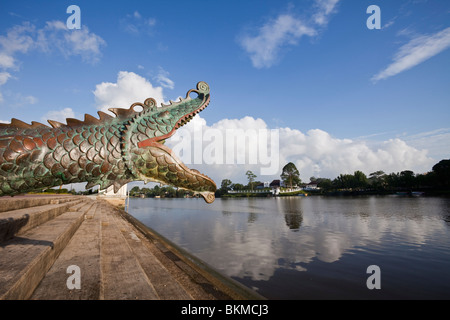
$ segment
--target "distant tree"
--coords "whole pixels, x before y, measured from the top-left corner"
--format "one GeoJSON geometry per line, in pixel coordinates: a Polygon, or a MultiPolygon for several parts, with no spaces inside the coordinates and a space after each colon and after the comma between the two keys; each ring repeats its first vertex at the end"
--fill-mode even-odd
{"type": "Polygon", "coordinates": [[[450,159],[446,159],[448,160],[441,160],[440,162],[433,166],[432,170],[436,175],[437,181],[439,185],[447,188],[450,187],[450,159]]]}
{"type": "Polygon", "coordinates": [[[235,183],[231,185],[231,189],[237,191],[246,189],[245,188],[245,186],[239,183],[235,183]]]}
{"type": "Polygon", "coordinates": [[[184,189],[179,188],[177,189],[176,190],[176,197],[179,198],[183,198],[187,193],[188,195],[188,191],[184,189]]]}
{"type": "Polygon", "coordinates": [[[253,190],[253,184],[257,176],[251,171],[249,169],[246,173],[247,178],[249,182],[249,187],[250,185],[251,190],[253,190]]]}
{"type": "Polygon", "coordinates": [[[145,195],[145,197],[151,197],[152,195],[152,189],[145,187],[143,187],[140,191],[141,194],[145,195]]]}
{"type": "Polygon", "coordinates": [[[332,181],[332,186],[337,189],[363,189],[367,188],[368,184],[368,180],[366,175],[363,172],[359,171],[355,171],[353,175],[351,174],[341,174],[336,178],[332,181]]]}
{"type": "Polygon", "coordinates": [[[169,186],[163,186],[165,187],[161,187],[159,191],[159,195],[162,197],[172,198],[176,196],[176,191],[173,187],[169,186]]]}
{"type": "Polygon", "coordinates": [[[131,189],[129,194],[131,195],[129,196],[135,197],[133,196],[138,196],[140,193],[140,188],[137,186],[136,186],[131,189]]]}
{"type": "Polygon", "coordinates": [[[221,191],[225,192],[229,190],[232,184],[232,181],[228,179],[223,179],[221,183],[221,191]]]}
{"type": "Polygon", "coordinates": [[[162,189],[159,185],[155,185],[153,189],[153,196],[162,196],[162,189]]]}
{"type": "Polygon", "coordinates": [[[301,183],[300,174],[298,170],[295,165],[291,162],[290,162],[284,166],[282,170],[281,176],[280,176],[284,183],[291,188],[295,185],[299,185],[301,183]]]}
{"type": "Polygon", "coordinates": [[[400,184],[400,174],[398,173],[391,173],[387,175],[386,174],[385,179],[386,183],[389,189],[394,190],[398,189],[401,187],[400,184]]]}
{"type": "Polygon", "coordinates": [[[386,174],[384,173],[385,172],[380,170],[369,174],[369,179],[368,179],[370,186],[376,190],[381,190],[385,189],[386,185],[386,174]]]}
{"type": "Polygon", "coordinates": [[[221,187],[219,188],[215,191],[215,195],[216,197],[220,197],[225,194],[227,194],[229,190],[230,190],[232,185],[232,181],[228,179],[223,179],[221,183],[221,187]]]}
{"type": "Polygon", "coordinates": [[[318,187],[322,190],[328,190],[332,189],[332,183],[331,179],[325,178],[318,178],[314,181],[316,182],[318,187]]]}
{"type": "Polygon", "coordinates": [[[372,173],[369,174],[369,178],[380,178],[385,175],[385,172],[381,170],[377,170],[379,171],[376,171],[372,173]]]}
{"type": "Polygon", "coordinates": [[[420,188],[429,188],[437,185],[437,176],[435,172],[426,172],[428,173],[421,174],[417,174],[415,179],[416,181],[416,186],[420,188]]]}
{"type": "Polygon", "coordinates": [[[359,171],[355,171],[353,175],[352,188],[355,188],[362,189],[366,188],[368,184],[368,180],[366,175],[363,172],[359,171]]]}
{"type": "Polygon", "coordinates": [[[347,174],[341,174],[333,180],[333,186],[338,189],[348,189],[352,188],[353,182],[353,175],[347,174]]]}
{"type": "Polygon", "coordinates": [[[414,172],[409,170],[405,170],[405,171],[400,172],[400,177],[399,175],[400,181],[400,186],[404,188],[409,189],[413,188],[415,185],[415,176],[414,172]]]}

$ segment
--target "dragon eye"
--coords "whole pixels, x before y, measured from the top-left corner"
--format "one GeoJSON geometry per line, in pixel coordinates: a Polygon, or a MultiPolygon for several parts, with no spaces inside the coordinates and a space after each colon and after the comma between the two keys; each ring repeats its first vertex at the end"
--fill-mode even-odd
{"type": "Polygon", "coordinates": [[[168,118],[170,116],[170,112],[169,111],[165,111],[161,113],[160,116],[164,118],[168,118]]]}

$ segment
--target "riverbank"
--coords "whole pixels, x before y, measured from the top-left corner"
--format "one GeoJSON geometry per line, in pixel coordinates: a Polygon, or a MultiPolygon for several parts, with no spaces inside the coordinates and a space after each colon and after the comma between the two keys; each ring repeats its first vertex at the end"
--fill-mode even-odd
{"type": "Polygon", "coordinates": [[[0,199],[0,300],[188,300],[224,300],[263,299],[260,295],[224,276],[163,238],[120,209],[103,200],[84,196],[42,196],[35,195],[0,199]]]}
{"type": "Polygon", "coordinates": [[[293,192],[274,195],[270,193],[228,193],[216,195],[217,198],[238,198],[259,197],[263,198],[272,197],[301,196],[375,196],[385,196],[389,195],[396,196],[435,196],[450,197],[450,190],[432,189],[413,189],[415,190],[387,191],[361,190],[337,190],[329,191],[315,190],[311,190],[307,192],[293,192]]]}

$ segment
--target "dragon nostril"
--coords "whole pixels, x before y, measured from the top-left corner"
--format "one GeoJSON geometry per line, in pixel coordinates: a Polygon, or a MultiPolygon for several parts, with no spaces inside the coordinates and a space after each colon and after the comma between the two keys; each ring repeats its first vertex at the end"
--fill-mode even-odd
{"type": "Polygon", "coordinates": [[[192,90],[189,94],[189,97],[192,99],[196,99],[199,95],[197,92],[193,91],[192,90]]]}

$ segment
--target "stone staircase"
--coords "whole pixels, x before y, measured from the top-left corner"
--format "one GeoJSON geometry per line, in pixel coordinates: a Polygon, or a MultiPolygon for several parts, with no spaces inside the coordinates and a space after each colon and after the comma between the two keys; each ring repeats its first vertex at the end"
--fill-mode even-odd
{"type": "Polygon", "coordinates": [[[123,217],[121,211],[103,200],[97,200],[81,196],[42,196],[44,197],[0,198],[0,300],[95,300],[174,299],[178,300],[197,299],[254,299],[259,297],[237,287],[227,285],[199,269],[178,253],[171,250],[160,241],[149,234],[142,233],[142,229],[123,217]],[[73,267],[79,271],[79,289],[71,285],[74,274],[73,267]]]}

